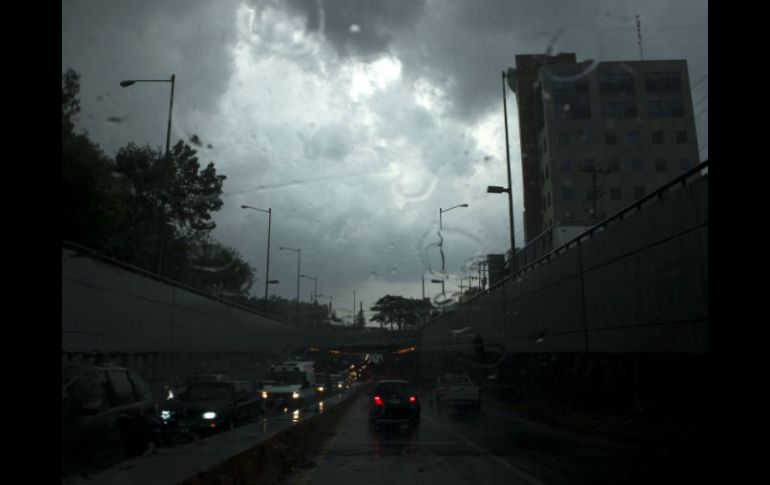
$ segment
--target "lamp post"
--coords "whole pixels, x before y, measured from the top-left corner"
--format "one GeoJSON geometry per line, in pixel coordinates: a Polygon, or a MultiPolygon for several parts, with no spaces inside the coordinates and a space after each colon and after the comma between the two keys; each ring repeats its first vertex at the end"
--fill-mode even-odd
{"type": "Polygon", "coordinates": [[[120,86],[124,87],[128,87],[136,83],[145,82],[171,82],[171,90],[168,123],[167,127],[166,146],[166,156],[168,157],[170,146],[170,136],[172,113],[175,82],[175,76],[173,73],[170,79],[132,80],[125,80],[120,82],[120,86]]]}
{"type": "MultiPolygon", "coordinates": [[[[442,274],[445,274],[445,259],[443,251],[443,237],[441,234],[441,230],[443,230],[442,213],[447,212],[460,207],[468,208],[468,204],[460,204],[449,208],[450,209],[444,209],[440,208],[439,213],[440,226],[439,237],[441,238],[440,243],[440,250],[442,262],[442,274]]],[[[445,287],[442,279],[442,295],[446,296],[445,295],[445,287]]]]}
{"type": "Polygon", "coordinates": [[[315,277],[304,275],[300,275],[301,278],[304,278],[313,280],[314,282],[313,300],[316,301],[318,296],[317,291],[317,277],[315,277]]]}
{"type": "Polygon", "coordinates": [[[268,223],[267,255],[266,259],[265,282],[264,308],[263,312],[267,313],[268,295],[268,287],[270,283],[269,276],[270,250],[271,226],[271,207],[267,211],[258,208],[246,205],[242,205],[241,208],[244,209],[250,209],[255,210],[261,212],[268,213],[269,218],[268,223]]]}
{"type": "Polygon", "coordinates": [[[502,70],[502,81],[503,97],[504,117],[507,167],[507,175],[508,187],[490,186],[486,189],[488,193],[501,193],[506,192],[508,196],[510,235],[511,249],[511,271],[514,275],[517,270],[517,264],[515,244],[514,222],[512,193],[511,168],[509,144],[508,126],[507,117],[507,103],[505,87],[506,79],[506,72],[502,70]]]}
{"type": "MultiPolygon", "coordinates": [[[[145,82],[171,82],[171,89],[168,120],[166,138],[166,144],[165,157],[167,161],[169,159],[170,143],[170,136],[172,113],[175,82],[175,76],[173,73],[170,79],[146,80],[125,80],[120,82],[120,87],[128,87],[136,83],[145,82]]],[[[159,276],[161,276],[162,266],[162,254],[163,256],[160,226],[159,227],[159,234],[158,238],[159,242],[158,267],[157,272],[159,276]]]]}

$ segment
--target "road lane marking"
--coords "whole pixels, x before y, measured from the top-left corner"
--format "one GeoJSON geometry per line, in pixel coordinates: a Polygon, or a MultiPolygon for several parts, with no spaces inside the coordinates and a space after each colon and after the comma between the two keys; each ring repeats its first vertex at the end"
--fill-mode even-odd
{"type": "Polygon", "coordinates": [[[427,419],[429,421],[440,429],[451,436],[464,443],[475,450],[503,467],[515,475],[522,480],[532,485],[547,485],[533,476],[516,467],[507,461],[497,456],[461,435],[447,430],[444,426],[440,426],[440,424],[431,417],[427,419]]]}

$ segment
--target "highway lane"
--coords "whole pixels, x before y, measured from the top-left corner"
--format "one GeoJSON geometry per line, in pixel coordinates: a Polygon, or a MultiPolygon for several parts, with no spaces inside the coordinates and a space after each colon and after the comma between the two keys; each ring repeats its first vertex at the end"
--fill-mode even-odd
{"type": "Polygon", "coordinates": [[[480,415],[437,414],[430,404],[430,396],[423,396],[422,423],[415,431],[397,430],[375,431],[368,427],[368,396],[362,396],[353,406],[334,435],[311,461],[312,467],[290,476],[284,483],[294,485],[322,485],[416,483],[427,485],[438,484],[539,484],[560,485],[564,484],[694,482],[707,481],[706,469],[701,456],[675,456],[669,453],[648,451],[598,438],[561,430],[516,417],[508,412],[488,405],[480,415]]]}

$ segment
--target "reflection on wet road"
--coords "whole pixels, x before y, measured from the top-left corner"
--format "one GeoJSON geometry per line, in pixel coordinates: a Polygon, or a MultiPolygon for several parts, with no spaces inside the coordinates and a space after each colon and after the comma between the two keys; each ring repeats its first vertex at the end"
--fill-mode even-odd
{"type": "Polygon", "coordinates": [[[596,438],[563,431],[515,417],[505,412],[489,407],[479,415],[460,416],[449,413],[436,414],[430,405],[423,403],[421,425],[416,430],[390,429],[376,431],[369,428],[367,398],[363,395],[351,409],[333,436],[313,460],[314,467],[289,478],[285,483],[301,485],[380,484],[401,483],[442,484],[520,484],[636,483],[685,482],[706,479],[703,465],[692,457],[686,458],[650,452],[596,438]]]}

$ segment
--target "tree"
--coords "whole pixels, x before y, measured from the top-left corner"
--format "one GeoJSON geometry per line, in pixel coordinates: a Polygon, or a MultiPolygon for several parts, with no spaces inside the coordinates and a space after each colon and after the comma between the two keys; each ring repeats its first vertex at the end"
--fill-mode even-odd
{"type": "Polygon", "coordinates": [[[238,252],[215,241],[207,240],[196,245],[188,254],[189,264],[182,274],[180,279],[197,287],[222,294],[226,293],[230,296],[237,295],[246,295],[253,284],[255,280],[254,270],[242,258],[238,252]]]}
{"type": "Polygon", "coordinates": [[[86,133],[75,133],[75,116],[80,112],[80,103],[78,97],[80,86],[78,73],[70,68],[62,76],[62,148],[61,171],[62,175],[61,198],[61,238],[99,249],[103,249],[110,233],[116,232],[122,218],[123,207],[119,181],[115,177],[115,165],[95,143],[91,141],[86,133]]]}
{"type": "Polygon", "coordinates": [[[185,264],[185,250],[203,242],[215,227],[210,214],[223,206],[221,198],[224,175],[217,175],[214,164],[210,162],[205,169],[201,169],[195,150],[180,140],[170,151],[168,158],[159,150],[146,146],[140,147],[132,143],[120,149],[116,157],[116,169],[123,179],[126,211],[123,230],[118,239],[113,240],[112,250],[123,258],[130,258],[133,263],[153,270],[162,264],[164,276],[177,275],[185,264]]]}
{"type": "Polygon", "coordinates": [[[430,303],[423,300],[407,298],[400,296],[395,296],[387,295],[379,300],[371,309],[375,313],[372,317],[372,321],[379,322],[381,327],[384,325],[390,324],[392,331],[394,323],[400,332],[404,327],[417,326],[420,322],[424,320],[426,313],[430,311],[430,303]]]}

